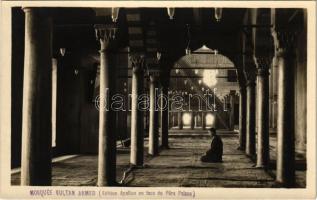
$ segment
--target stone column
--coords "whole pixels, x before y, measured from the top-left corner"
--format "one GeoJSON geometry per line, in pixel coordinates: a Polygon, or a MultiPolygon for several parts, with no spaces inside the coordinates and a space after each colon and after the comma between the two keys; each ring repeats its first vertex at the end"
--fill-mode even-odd
{"type": "Polygon", "coordinates": [[[191,115],[191,125],[190,126],[192,130],[194,129],[195,125],[195,114],[192,110],[191,115]]]}
{"type": "Polygon", "coordinates": [[[202,121],[201,119],[202,123],[202,130],[206,130],[206,113],[204,112],[202,112],[202,121]]]}
{"type": "MultiPolygon", "coordinates": [[[[144,123],[144,131],[147,132],[149,131],[149,125],[150,127],[149,120],[149,114],[150,116],[149,110],[145,110],[147,111],[144,111],[144,117],[143,115],[144,123]]],[[[146,90],[145,89],[144,94],[148,94],[150,92],[146,90]]]]}
{"type": "Polygon", "coordinates": [[[246,91],[247,89],[247,105],[246,112],[247,116],[246,125],[246,148],[245,150],[247,155],[252,157],[255,156],[255,145],[256,147],[255,140],[255,119],[256,121],[255,114],[256,110],[255,109],[255,81],[251,79],[252,80],[248,80],[247,86],[246,91]]]}
{"type": "MultiPolygon", "coordinates": [[[[129,125],[131,121],[132,120],[127,120],[130,118],[129,115],[129,106],[125,106],[128,108],[123,111],[122,123],[123,129],[123,139],[125,140],[129,138],[129,134],[130,130],[129,125]]],[[[124,96],[124,101],[128,103],[129,101],[129,84],[128,77],[125,81],[123,90],[124,96]]],[[[129,142],[131,141],[126,141],[129,142]]],[[[124,145],[125,147],[125,142],[124,145]]],[[[127,103],[126,105],[128,105],[127,103]]]]}
{"type": "Polygon", "coordinates": [[[51,185],[51,166],[52,124],[52,51],[52,19],[40,8],[24,8],[25,16],[25,43],[23,95],[22,126],[22,143],[21,178],[21,185],[26,186],[38,186],[51,185]]]}
{"type": "Polygon", "coordinates": [[[144,115],[142,110],[138,106],[139,100],[139,96],[143,94],[144,88],[144,56],[140,54],[134,54],[130,56],[132,64],[133,71],[132,80],[132,87],[131,118],[131,144],[130,163],[133,165],[142,166],[144,157],[143,152],[144,146],[144,128],[143,117],[144,115]]]}
{"type": "Polygon", "coordinates": [[[174,117],[173,113],[169,111],[169,129],[171,129],[174,125],[174,117]]]}
{"type": "Polygon", "coordinates": [[[174,127],[178,127],[178,113],[176,112],[173,113],[174,117],[174,127]]]}
{"type": "Polygon", "coordinates": [[[156,107],[157,99],[156,100],[157,95],[156,94],[158,90],[158,74],[151,72],[150,73],[150,116],[149,135],[149,149],[148,153],[153,156],[157,155],[158,154],[159,144],[159,124],[158,120],[159,112],[158,108],[156,107]]]}
{"type": "Polygon", "coordinates": [[[272,63],[273,63],[272,67],[273,79],[272,83],[273,81],[272,94],[273,92],[272,99],[272,118],[272,127],[276,132],[277,124],[277,99],[278,81],[278,64],[277,59],[278,58],[274,57],[272,63]]]}
{"type": "Polygon", "coordinates": [[[240,88],[239,103],[239,148],[237,149],[241,150],[245,150],[246,144],[246,116],[246,88],[245,86],[241,86],[240,88]]]}
{"type": "Polygon", "coordinates": [[[278,65],[278,107],[277,130],[277,160],[276,181],[282,184],[287,187],[292,187],[295,183],[295,162],[294,117],[294,72],[296,55],[294,52],[294,44],[296,41],[296,33],[291,30],[280,30],[276,29],[273,32],[274,41],[276,48],[276,54],[278,65]]]}
{"type": "Polygon", "coordinates": [[[257,162],[256,166],[262,168],[267,168],[269,163],[269,106],[269,63],[270,63],[268,58],[267,61],[262,61],[266,59],[260,58],[257,61],[258,68],[257,79],[257,126],[258,124],[257,133],[257,162]]]}
{"type": "Polygon", "coordinates": [[[56,128],[57,110],[56,108],[57,104],[57,84],[58,76],[57,78],[58,64],[58,60],[57,58],[53,58],[52,61],[52,147],[56,147],[56,128]]]}
{"type": "Polygon", "coordinates": [[[274,71],[274,58],[272,59],[272,63],[271,70],[268,72],[270,73],[269,78],[269,127],[272,128],[273,128],[273,122],[274,118],[273,114],[274,108],[273,110],[274,102],[273,96],[274,92],[274,89],[273,91],[274,85],[274,74],[275,76],[274,71]]]}
{"type": "Polygon", "coordinates": [[[110,60],[111,46],[113,45],[116,29],[115,27],[108,25],[101,25],[97,24],[99,25],[95,25],[96,36],[100,43],[100,76],[99,105],[99,134],[98,157],[98,179],[97,186],[111,186],[115,185],[116,181],[116,133],[115,129],[116,119],[116,114],[110,107],[111,103],[111,99],[115,89],[115,69],[113,65],[109,62],[110,60]]]}
{"type": "Polygon", "coordinates": [[[182,130],[183,128],[183,118],[182,120],[183,116],[183,112],[182,111],[178,111],[178,126],[179,130],[182,130]]]}
{"type": "Polygon", "coordinates": [[[162,141],[161,147],[163,148],[167,148],[169,147],[168,142],[168,135],[169,127],[168,129],[169,115],[168,97],[168,85],[162,81],[162,89],[161,106],[162,109],[161,114],[161,129],[162,141]],[[167,104],[164,108],[164,104],[167,103],[167,104]]]}
{"type": "Polygon", "coordinates": [[[234,130],[234,111],[235,113],[234,107],[234,103],[235,93],[236,92],[232,91],[231,90],[229,98],[230,104],[230,112],[229,121],[230,125],[229,123],[229,128],[230,130],[234,130]]]}
{"type": "Polygon", "coordinates": [[[175,122],[174,126],[177,127],[178,127],[178,112],[174,111],[174,122],[175,122]]]}

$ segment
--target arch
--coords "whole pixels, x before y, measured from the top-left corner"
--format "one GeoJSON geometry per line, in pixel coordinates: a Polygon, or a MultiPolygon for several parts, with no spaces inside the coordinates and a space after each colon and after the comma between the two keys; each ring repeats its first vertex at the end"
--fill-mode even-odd
{"type": "MultiPolygon", "coordinates": [[[[192,52],[192,54],[183,56],[174,64],[170,73],[170,82],[175,84],[170,84],[180,90],[184,90],[189,91],[193,86],[198,94],[203,94],[202,88],[196,88],[199,87],[204,87],[204,89],[212,89],[205,84],[204,85],[203,81],[199,82],[197,81],[203,78],[204,71],[209,70],[217,70],[218,72],[217,79],[220,83],[224,82],[224,78],[228,77],[228,70],[236,70],[235,63],[226,56],[217,52],[217,50],[210,49],[205,45],[192,52]]],[[[227,93],[231,92],[228,89],[227,93]]],[[[214,86],[220,86],[217,84],[214,86]]],[[[226,94],[220,95],[222,96],[226,94]]]]}

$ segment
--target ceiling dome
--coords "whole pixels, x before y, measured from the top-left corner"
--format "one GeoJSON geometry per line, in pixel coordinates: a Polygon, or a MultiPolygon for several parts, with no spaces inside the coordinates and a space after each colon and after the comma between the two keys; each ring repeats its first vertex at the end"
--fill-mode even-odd
{"type": "Polygon", "coordinates": [[[233,63],[230,59],[223,55],[218,53],[218,51],[216,50],[211,49],[204,45],[202,47],[192,52],[192,54],[188,55],[182,57],[178,62],[181,66],[191,66],[194,68],[211,68],[209,69],[215,68],[219,69],[223,68],[227,69],[228,68],[233,68],[235,67],[233,63]]]}

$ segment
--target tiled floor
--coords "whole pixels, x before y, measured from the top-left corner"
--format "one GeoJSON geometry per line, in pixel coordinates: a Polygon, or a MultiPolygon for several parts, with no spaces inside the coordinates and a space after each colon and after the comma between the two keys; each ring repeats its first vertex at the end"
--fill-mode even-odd
{"type": "MultiPolygon", "coordinates": [[[[195,130],[196,131],[186,130],[181,131],[175,130],[171,130],[169,139],[170,149],[162,150],[159,156],[151,158],[145,154],[145,163],[143,167],[134,169],[126,177],[124,186],[142,186],[163,187],[170,186],[195,187],[275,187],[274,178],[264,171],[253,167],[254,163],[241,151],[237,150],[238,142],[237,134],[226,132],[218,132],[222,138],[224,147],[223,163],[201,163],[200,158],[208,148],[210,144],[210,139],[207,131],[195,130]]],[[[54,163],[53,166],[53,185],[90,186],[96,185],[97,177],[97,155],[81,155],[70,159],[54,163]]],[[[124,171],[128,169],[129,165],[129,149],[118,148],[117,161],[117,181],[121,180],[124,171]]],[[[305,171],[297,171],[298,181],[298,187],[305,187],[305,171]]],[[[19,184],[19,173],[12,175],[12,184],[19,184]]],[[[275,154],[273,150],[270,153],[275,154]]],[[[145,145],[148,145],[146,140],[145,145]]]]}

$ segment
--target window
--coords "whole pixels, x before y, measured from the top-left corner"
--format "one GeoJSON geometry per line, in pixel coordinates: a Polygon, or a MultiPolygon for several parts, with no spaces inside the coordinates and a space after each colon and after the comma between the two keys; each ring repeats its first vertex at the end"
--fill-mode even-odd
{"type": "Polygon", "coordinates": [[[237,82],[237,77],[236,70],[227,70],[227,81],[230,82],[237,82]]]}

